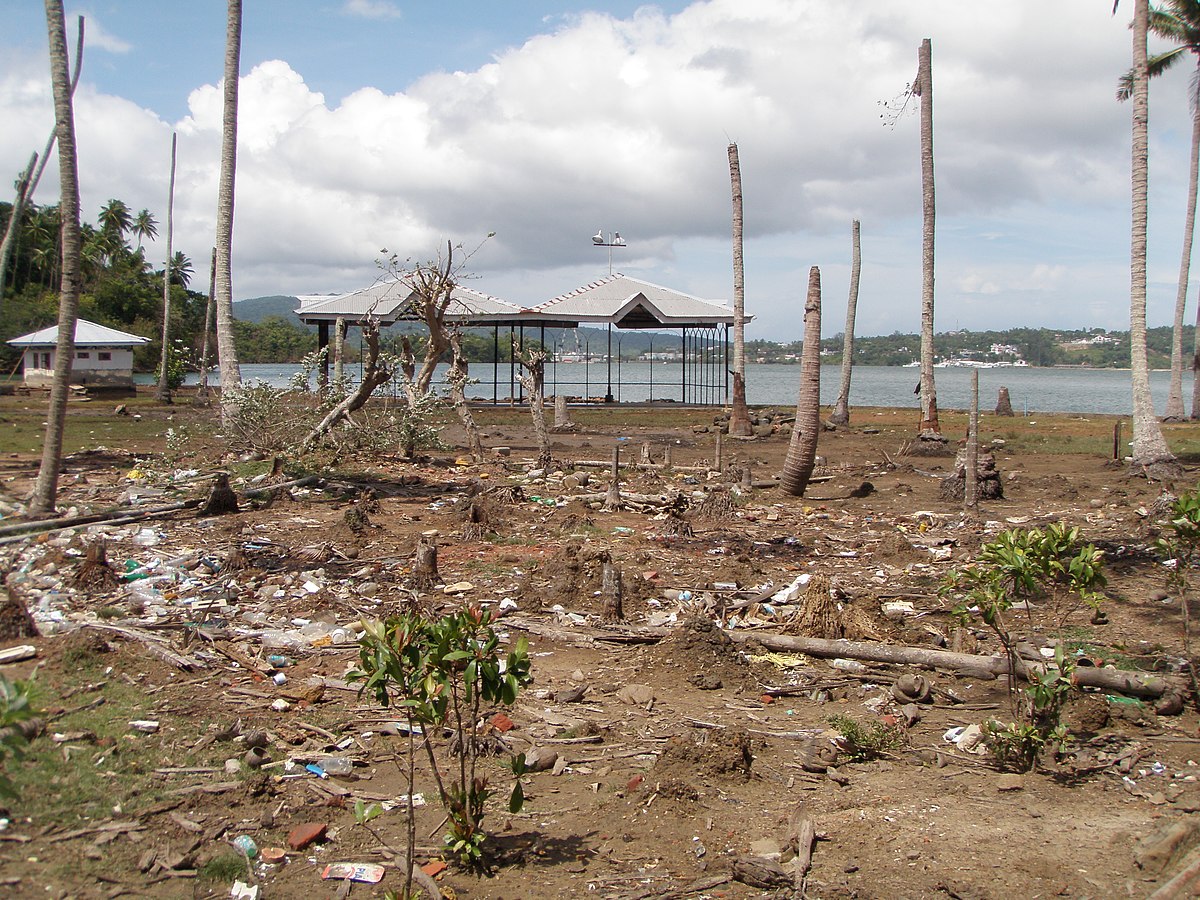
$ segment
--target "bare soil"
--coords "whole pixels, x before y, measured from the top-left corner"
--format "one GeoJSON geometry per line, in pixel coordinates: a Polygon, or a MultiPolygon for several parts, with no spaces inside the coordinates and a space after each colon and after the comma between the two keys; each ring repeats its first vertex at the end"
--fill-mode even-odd
{"type": "MultiPolygon", "coordinates": [[[[1090,610],[1076,610],[1060,625],[1040,603],[1016,625],[1033,644],[1061,641],[1081,662],[1177,675],[1185,666],[1180,599],[1166,593],[1166,571],[1151,546],[1160,526],[1162,491],[1194,488],[1198,469],[1189,457],[1173,484],[1154,483],[1107,458],[1113,418],[984,419],[1004,492],[972,520],[942,490],[954,457],[904,457],[915,424],[907,411],[854,410],[851,426],[821,435],[818,479],[800,499],[769,486],[786,453],[787,433],[722,442],[730,470],[750,470],[754,488],[742,494],[715,470],[711,411],[579,410],[579,431],[555,435],[556,470],[538,475],[527,411],[481,409],[486,446],[512,448],[475,465],[446,450],[417,462],[385,457],[344,462],[320,484],[210,518],[186,510],[134,523],[82,526],[0,546],[10,587],[50,635],[0,640],[0,648],[33,643],[37,658],[1,668],[7,678],[36,676],[45,731],[9,769],[21,790],[0,833],[0,894],[12,897],[230,897],[230,840],[248,834],[260,848],[284,847],[297,824],[326,823],[326,839],[253,872],[263,897],[377,897],[403,888],[404,809],[396,805],[364,827],[355,824],[354,805],[401,798],[406,739],[387,726],[396,719],[344,681],[359,659],[353,639],[274,649],[264,631],[297,632],[305,621],[347,626],[416,605],[435,612],[474,602],[503,610],[499,631],[529,638],[535,681],[508,712],[516,727],[502,735],[513,750],[555,751],[559,765],[524,777],[526,807],[514,816],[498,800],[488,818],[491,870],[480,875],[451,864],[435,877],[445,898],[673,898],[798,896],[791,887],[757,888],[732,878],[733,860],[749,854],[789,864],[788,823],[801,803],[818,830],[806,895],[833,898],[1146,897],[1171,877],[1200,833],[1200,737],[1194,695],[1175,716],[1117,694],[1078,691],[1068,711],[1073,753],[1016,777],[945,741],[947,730],[1011,715],[1005,682],[895,666],[851,667],[732,641],[721,631],[796,634],[800,603],[769,600],[804,573],[827,581],[853,637],[995,655],[1000,648],[982,627],[959,633],[937,585],[1002,529],[1061,521],[1076,525],[1107,554],[1109,624],[1091,625],[1090,610]],[[935,690],[895,749],[868,763],[840,759],[828,718],[907,723],[890,687],[904,674],[925,674],[935,690]],[[160,595],[74,585],[87,545],[103,538],[115,569],[182,558],[189,582],[156,581],[160,595]],[[608,490],[607,461],[615,442],[634,464],[645,441],[657,463],[669,444],[674,468],[622,469],[622,491],[666,500],[611,512],[578,497],[608,490]],[[622,572],[625,624],[604,627],[598,553],[608,551],[622,572]],[[421,535],[436,542],[441,582],[454,592],[412,585],[412,554],[421,535]],[[388,871],[379,885],[321,880],[332,862],[382,863],[388,871]],[[317,778],[302,765],[330,754],[354,759],[352,775],[317,778]],[[226,766],[262,742],[266,767],[226,766]],[[1179,825],[1182,838],[1168,851],[1154,841],[1179,825]],[[185,655],[195,667],[175,667],[155,647],[185,655]],[[913,611],[883,615],[887,601],[909,601],[913,611]],[[468,513],[465,498],[484,490],[487,505],[468,513]],[[131,720],[156,720],[152,734],[131,728],[131,720]],[[270,654],[287,655],[294,664],[274,669],[270,654]]],[[[69,460],[59,504],[82,513],[135,497],[139,508],[205,493],[177,470],[229,467],[236,490],[271,464],[222,459],[212,438],[170,458],[162,444],[109,448],[69,460]]],[[[426,768],[418,765],[417,861],[439,860],[443,814],[426,768]]],[[[29,488],[37,461],[16,455],[4,460],[4,495],[18,501],[29,488]]],[[[146,406],[140,413],[206,426],[210,411],[146,406]]],[[[512,781],[500,758],[488,766],[499,799],[512,781]]],[[[1194,441],[1196,425],[1171,426],[1172,442],[1194,441]]],[[[962,434],[961,419],[946,413],[946,435],[962,434]]],[[[451,424],[442,439],[463,446],[451,424]]]]}

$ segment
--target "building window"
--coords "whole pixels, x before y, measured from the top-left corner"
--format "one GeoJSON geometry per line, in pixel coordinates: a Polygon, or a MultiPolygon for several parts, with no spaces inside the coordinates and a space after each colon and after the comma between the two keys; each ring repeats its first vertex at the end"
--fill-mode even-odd
{"type": "Polygon", "coordinates": [[[76,359],[90,359],[90,352],[86,351],[78,351],[76,355],[76,359]]]}
{"type": "Polygon", "coordinates": [[[51,355],[48,351],[38,354],[40,357],[40,364],[37,368],[46,369],[51,369],[51,355]]]}
{"type": "Polygon", "coordinates": [[[111,352],[105,351],[98,351],[97,358],[101,361],[110,361],[112,357],[111,352]]]}

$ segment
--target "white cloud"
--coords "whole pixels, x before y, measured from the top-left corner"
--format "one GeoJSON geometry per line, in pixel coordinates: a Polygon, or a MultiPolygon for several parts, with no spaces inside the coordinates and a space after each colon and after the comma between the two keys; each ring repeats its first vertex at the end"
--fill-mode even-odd
{"type": "MultiPolygon", "coordinates": [[[[1078,311],[1100,302],[1117,322],[1127,301],[1128,278],[1097,277],[1096,252],[1127,259],[1128,109],[1111,100],[1116,76],[1128,60],[1128,31],[1091,0],[1069,0],[1049,6],[1029,0],[964,11],[952,0],[843,7],[774,0],[708,0],[670,17],[648,6],[627,20],[586,12],[503,52],[476,72],[430,73],[396,94],[365,85],[333,106],[284,60],[261,61],[242,77],[234,259],[236,296],[352,289],[373,279],[379,247],[428,258],[445,238],[472,244],[492,229],[498,233],[473,262],[485,288],[521,301],[541,300],[605,269],[587,237],[598,227],[621,231],[631,245],[616,262],[623,270],[705,296],[728,297],[730,205],[726,142],[738,140],[745,188],[748,291],[764,336],[799,336],[795,299],[811,263],[822,264],[827,297],[845,297],[849,219],[863,220],[864,272],[859,316],[878,330],[915,330],[919,320],[920,190],[916,117],[883,127],[877,102],[897,95],[913,77],[920,38],[933,37],[939,244],[939,301],[952,325],[954,304],[981,318],[1071,323],[1078,311]]],[[[122,100],[83,89],[78,105],[85,212],[118,195],[135,208],[164,209],[170,124],[122,100]]],[[[221,125],[220,84],[195,87],[180,132],[176,246],[204,260],[212,239],[221,125]]],[[[0,78],[0,166],[16,171],[50,124],[45,75],[6,68],[0,78]]],[[[1185,115],[1184,90],[1164,83],[1155,95],[1152,125],[1185,115]]],[[[1182,173],[1158,166],[1151,184],[1174,204],[1182,193],[1182,173]]],[[[394,4],[352,0],[343,7],[357,16],[396,10],[394,4]]]]}
{"type": "Polygon", "coordinates": [[[390,0],[346,0],[343,9],[346,14],[373,19],[398,18],[402,17],[402,12],[395,3],[390,0]]]}
{"type": "Polygon", "coordinates": [[[72,11],[66,18],[69,35],[69,44],[73,51],[77,38],[77,20],[81,14],[85,20],[85,51],[97,49],[117,54],[128,54],[132,49],[132,44],[109,32],[101,23],[94,13],[82,9],[72,11]]]}

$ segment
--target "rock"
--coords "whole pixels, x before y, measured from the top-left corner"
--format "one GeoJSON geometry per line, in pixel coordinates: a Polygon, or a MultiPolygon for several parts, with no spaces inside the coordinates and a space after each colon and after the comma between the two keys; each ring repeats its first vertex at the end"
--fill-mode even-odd
{"type": "Polygon", "coordinates": [[[1006,773],[999,776],[996,782],[996,789],[1000,792],[1007,792],[1023,790],[1025,786],[1023,776],[1011,773],[1006,773]]]}
{"type": "Polygon", "coordinates": [[[617,697],[623,702],[637,706],[645,706],[655,701],[656,696],[652,687],[642,684],[626,684],[617,693],[617,697]]]}
{"type": "Polygon", "coordinates": [[[567,689],[557,691],[554,695],[554,699],[556,703],[570,703],[582,701],[587,691],[587,685],[581,684],[567,689]]]}
{"type": "Polygon", "coordinates": [[[551,749],[534,747],[524,753],[526,772],[540,772],[553,768],[558,759],[558,753],[551,749]]]}
{"type": "Polygon", "coordinates": [[[783,848],[780,846],[780,842],[774,838],[764,838],[751,842],[749,849],[754,856],[766,859],[777,861],[782,857],[783,848]]]}
{"type": "Polygon", "coordinates": [[[324,839],[328,829],[328,823],[308,822],[295,827],[288,833],[287,844],[292,850],[301,850],[316,842],[324,839]]]}

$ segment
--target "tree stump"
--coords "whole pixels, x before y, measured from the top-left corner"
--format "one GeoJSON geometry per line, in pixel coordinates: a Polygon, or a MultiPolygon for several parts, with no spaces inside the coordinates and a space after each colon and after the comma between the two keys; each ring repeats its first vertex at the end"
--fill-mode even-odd
{"type": "Polygon", "coordinates": [[[228,473],[217,473],[212,489],[207,500],[200,510],[200,515],[221,515],[238,511],[238,502],[236,494],[231,488],[228,473]]]}
{"type": "MultiPolygon", "coordinates": [[[[978,500],[994,500],[1003,498],[1003,488],[1001,476],[996,466],[995,458],[990,451],[980,450],[978,454],[976,496],[978,500]]],[[[966,451],[960,451],[956,456],[954,472],[941,481],[941,494],[944,500],[964,500],[967,468],[966,451]]]]}
{"type": "Polygon", "coordinates": [[[84,560],[80,563],[74,578],[75,585],[82,588],[100,591],[114,590],[119,585],[119,581],[108,560],[106,542],[102,538],[88,545],[84,560]]]}
{"type": "Polygon", "coordinates": [[[11,640],[35,637],[39,636],[39,631],[22,598],[14,591],[8,588],[2,588],[0,592],[0,640],[11,640]]]}
{"type": "Polygon", "coordinates": [[[419,587],[430,587],[441,581],[437,566],[437,549],[432,540],[422,537],[417,543],[414,556],[413,573],[414,580],[419,587]]]}
{"type": "Polygon", "coordinates": [[[613,450],[611,473],[611,478],[604,506],[605,511],[618,511],[622,506],[619,481],[619,463],[620,449],[617,445],[613,450]]]}
{"type": "Polygon", "coordinates": [[[999,388],[998,400],[995,410],[995,415],[999,416],[1010,417],[1014,416],[1014,412],[1011,403],[1009,391],[1007,387],[1003,386],[999,388]]]}
{"type": "Polygon", "coordinates": [[[606,623],[616,623],[624,620],[623,607],[623,590],[621,574],[619,569],[613,562],[608,552],[604,551],[600,557],[602,565],[601,592],[604,601],[602,619],[606,623]]]}

